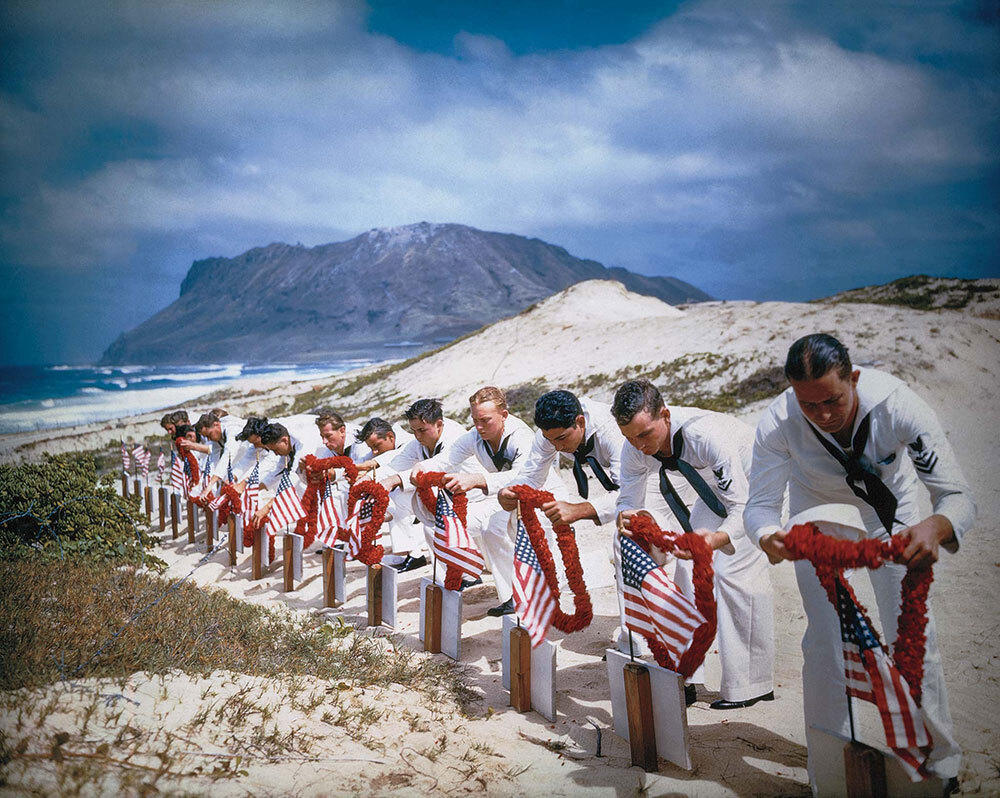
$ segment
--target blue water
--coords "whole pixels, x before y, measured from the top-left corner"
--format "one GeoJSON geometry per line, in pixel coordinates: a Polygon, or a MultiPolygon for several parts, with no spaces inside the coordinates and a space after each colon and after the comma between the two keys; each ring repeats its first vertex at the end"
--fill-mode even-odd
{"type": "Polygon", "coordinates": [[[371,360],[347,360],[342,362],[322,364],[275,364],[267,365],[215,364],[192,366],[30,366],[0,367],[0,433],[53,428],[114,419],[155,410],[179,407],[201,395],[212,392],[235,382],[248,380],[260,385],[323,378],[375,362],[371,360]]]}

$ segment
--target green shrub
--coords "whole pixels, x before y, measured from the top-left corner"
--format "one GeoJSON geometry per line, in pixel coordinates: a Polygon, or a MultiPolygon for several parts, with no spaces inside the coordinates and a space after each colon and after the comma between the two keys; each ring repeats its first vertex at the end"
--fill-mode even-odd
{"type": "Polygon", "coordinates": [[[145,564],[155,568],[164,567],[162,562],[145,551],[158,540],[147,532],[138,497],[121,498],[113,487],[116,475],[108,474],[98,483],[94,457],[74,454],[55,456],[47,455],[42,463],[11,465],[0,465],[0,558],[11,560],[32,557],[75,559],[85,558],[145,564]]]}

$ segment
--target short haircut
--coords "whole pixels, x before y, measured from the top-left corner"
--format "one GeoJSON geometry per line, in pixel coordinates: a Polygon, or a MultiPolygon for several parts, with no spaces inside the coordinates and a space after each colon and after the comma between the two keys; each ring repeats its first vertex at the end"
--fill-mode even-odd
{"type": "Polygon", "coordinates": [[[847,348],[838,340],[832,336],[824,333],[815,333],[800,338],[793,343],[788,352],[785,365],[785,375],[789,380],[800,381],[813,380],[821,378],[834,368],[842,379],[848,379],[852,371],[851,361],[847,348]]]}
{"type": "Polygon", "coordinates": [[[652,416],[656,415],[665,405],[659,390],[647,379],[625,381],[616,391],[611,410],[619,426],[624,426],[630,423],[637,414],[645,410],[652,416]]]}
{"type": "Polygon", "coordinates": [[[176,410],[170,414],[174,423],[177,424],[183,423],[184,424],[190,424],[188,413],[184,410],[176,410]]]}
{"type": "Polygon", "coordinates": [[[494,386],[486,386],[478,390],[468,398],[470,405],[475,405],[487,402],[493,402],[500,410],[507,410],[507,403],[506,396],[503,390],[494,386]]]}
{"type": "Polygon", "coordinates": [[[541,395],[535,403],[534,414],[534,425],[542,430],[548,430],[556,428],[564,429],[573,426],[577,417],[583,414],[583,409],[577,397],[568,390],[555,390],[541,395]]]}
{"type": "Polygon", "coordinates": [[[416,400],[404,413],[404,417],[409,421],[418,419],[427,423],[433,423],[442,419],[443,417],[441,402],[436,399],[425,399],[416,400]]]}
{"type": "Polygon", "coordinates": [[[280,423],[274,422],[266,425],[259,433],[262,445],[266,446],[274,443],[286,436],[290,437],[287,428],[280,423]]]}
{"type": "Polygon", "coordinates": [[[268,427],[268,419],[265,417],[251,417],[247,419],[243,429],[237,434],[236,439],[242,441],[248,440],[251,435],[255,435],[259,436],[264,428],[268,427]]]}
{"type": "Polygon", "coordinates": [[[219,418],[213,413],[205,413],[200,416],[194,426],[198,434],[201,435],[203,430],[219,422],[219,418]]]}
{"type": "Polygon", "coordinates": [[[175,433],[174,437],[177,438],[186,437],[188,432],[194,432],[197,434],[195,429],[193,426],[186,424],[179,424],[175,426],[175,433]]]}
{"type": "Polygon", "coordinates": [[[373,417],[367,421],[361,429],[356,432],[355,439],[359,442],[364,442],[373,434],[380,439],[385,439],[390,433],[394,434],[391,425],[383,419],[378,417],[373,417]]]}
{"type": "Polygon", "coordinates": [[[332,425],[333,430],[337,430],[345,426],[345,422],[341,416],[331,410],[322,409],[315,421],[316,426],[321,430],[328,424],[332,425]]]}
{"type": "Polygon", "coordinates": [[[166,414],[162,416],[159,423],[161,427],[165,428],[169,425],[173,425],[175,424],[172,412],[166,414]]]}

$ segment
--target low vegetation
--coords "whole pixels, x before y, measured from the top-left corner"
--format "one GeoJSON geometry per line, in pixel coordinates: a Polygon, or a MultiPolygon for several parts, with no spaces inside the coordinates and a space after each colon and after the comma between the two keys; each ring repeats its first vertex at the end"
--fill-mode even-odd
{"type": "Polygon", "coordinates": [[[993,315],[996,309],[989,307],[1000,301],[1000,283],[995,280],[970,280],[954,278],[941,278],[924,275],[911,275],[883,285],[868,286],[839,293],[831,297],[816,301],[830,304],[849,303],[866,303],[903,306],[919,310],[954,310],[975,309],[980,305],[987,311],[985,315],[993,315]]]}

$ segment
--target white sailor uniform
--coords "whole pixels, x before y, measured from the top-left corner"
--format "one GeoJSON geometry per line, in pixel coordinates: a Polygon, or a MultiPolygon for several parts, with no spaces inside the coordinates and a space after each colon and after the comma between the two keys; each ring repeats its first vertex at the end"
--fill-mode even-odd
{"type": "MultiPolygon", "coordinates": [[[[744,515],[748,535],[755,542],[781,528],[781,503],[787,485],[791,516],[820,504],[843,503],[857,507],[870,537],[887,539],[889,526],[896,533],[919,522],[917,478],[929,489],[934,513],[946,516],[953,525],[956,540],[943,547],[954,552],[975,519],[976,508],[968,485],[933,410],[899,379],[874,369],[859,369],[858,404],[850,452],[841,448],[832,437],[811,425],[802,413],[792,389],[788,389],[769,406],[757,427],[751,475],[752,492],[744,515]],[[846,480],[847,470],[833,450],[847,462],[853,453],[865,456],[859,463],[891,493],[877,508],[864,501],[846,480]]],[[[814,726],[847,736],[849,727],[838,617],[807,561],[796,561],[795,572],[808,621],[802,643],[804,708],[807,742],[814,726]]],[[[962,752],[954,738],[933,614],[929,609],[921,711],[934,741],[928,768],[942,779],[956,777],[962,752]]],[[[882,623],[884,642],[891,646],[895,640],[905,566],[890,564],[869,572],[882,623]]],[[[854,485],[875,497],[880,489],[873,481],[862,486],[860,477],[854,485]]],[[[810,781],[815,791],[814,762],[809,758],[810,781]]]]}
{"type": "MultiPolygon", "coordinates": [[[[621,453],[621,488],[616,506],[619,511],[646,509],[667,519],[667,528],[673,531],[704,529],[727,532],[734,551],[718,550],[713,555],[717,609],[717,638],[721,668],[720,694],[725,701],[742,701],[765,694],[773,689],[774,644],[773,627],[773,595],[766,557],[745,535],[742,516],[748,494],[747,476],[751,461],[753,430],[733,417],[695,408],[670,406],[672,457],[664,460],[644,454],[627,442],[621,453]]],[[[685,594],[693,598],[691,561],[678,560],[674,579],[685,594]]],[[[702,681],[697,672],[690,681],[702,681]]]]}

